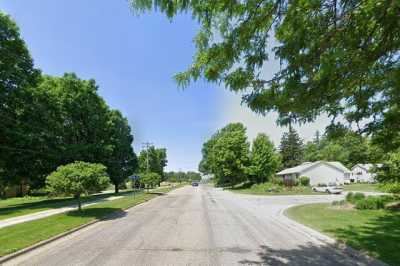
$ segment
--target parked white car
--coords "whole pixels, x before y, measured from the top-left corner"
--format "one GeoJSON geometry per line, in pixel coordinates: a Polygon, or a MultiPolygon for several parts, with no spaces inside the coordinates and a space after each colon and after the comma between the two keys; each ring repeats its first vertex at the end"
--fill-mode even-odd
{"type": "Polygon", "coordinates": [[[315,192],[325,192],[331,194],[341,194],[343,190],[343,188],[342,187],[337,185],[338,184],[320,184],[311,188],[315,192]]]}

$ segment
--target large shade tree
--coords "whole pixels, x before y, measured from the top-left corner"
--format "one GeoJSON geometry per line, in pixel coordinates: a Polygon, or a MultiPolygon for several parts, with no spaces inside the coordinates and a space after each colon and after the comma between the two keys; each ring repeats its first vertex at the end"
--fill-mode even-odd
{"type": "Polygon", "coordinates": [[[131,129],[126,118],[124,118],[120,112],[116,110],[112,110],[109,112],[108,129],[109,132],[108,141],[110,152],[108,157],[104,159],[104,164],[107,168],[111,181],[114,185],[115,189],[115,193],[118,193],[121,185],[131,175],[137,170],[138,165],[138,161],[132,147],[133,137],[131,133],[131,129]]]}
{"type": "Polygon", "coordinates": [[[36,132],[40,129],[40,124],[35,127],[31,125],[36,121],[32,118],[38,114],[29,112],[33,105],[32,98],[33,90],[40,78],[40,71],[34,67],[32,59],[24,41],[20,35],[18,27],[11,17],[0,11],[0,122],[0,183],[4,186],[11,183],[23,185],[41,166],[32,159],[39,155],[32,152],[32,146],[27,146],[27,144],[37,144],[37,136],[36,132]],[[28,161],[26,164],[21,164],[21,161],[28,161]]]}
{"type": "Polygon", "coordinates": [[[243,99],[254,111],[262,113],[276,110],[279,114],[278,123],[287,124],[294,121],[302,123],[312,121],[323,112],[333,119],[342,115],[350,122],[357,124],[362,132],[372,133],[375,141],[386,150],[393,150],[400,146],[400,55],[400,2],[387,0],[367,0],[363,1],[335,0],[290,1],[286,0],[260,0],[238,1],[212,0],[199,1],[179,0],[130,0],[132,8],[139,13],[153,8],[165,13],[170,19],[182,12],[189,12],[201,24],[195,40],[197,49],[193,62],[187,70],[176,75],[177,81],[183,86],[203,76],[210,81],[223,82],[228,89],[243,92],[243,99]],[[280,62],[280,67],[269,80],[265,78],[263,68],[271,58],[277,58],[280,62]],[[271,40],[273,35],[277,42],[271,40]]]}
{"type": "Polygon", "coordinates": [[[246,180],[246,171],[249,164],[249,143],[247,142],[246,129],[241,123],[231,123],[226,126],[213,135],[211,139],[206,142],[203,147],[203,157],[202,164],[206,165],[207,171],[214,175],[218,184],[223,185],[230,185],[232,186],[246,180]]]}

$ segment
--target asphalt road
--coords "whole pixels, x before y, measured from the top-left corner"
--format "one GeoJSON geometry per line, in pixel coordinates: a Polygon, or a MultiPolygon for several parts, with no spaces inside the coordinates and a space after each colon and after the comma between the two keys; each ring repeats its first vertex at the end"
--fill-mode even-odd
{"type": "Polygon", "coordinates": [[[198,187],[184,187],[131,209],[123,215],[93,225],[10,261],[4,265],[242,265],[371,265],[375,263],[360,256],[355,257],[349,253],[328,244],[332,240],[285,217],[282,213],[288,206],[305,203],[331,201],[342,196],[268,196],[270,197],[240,195],[205,186],[198,187]]]}

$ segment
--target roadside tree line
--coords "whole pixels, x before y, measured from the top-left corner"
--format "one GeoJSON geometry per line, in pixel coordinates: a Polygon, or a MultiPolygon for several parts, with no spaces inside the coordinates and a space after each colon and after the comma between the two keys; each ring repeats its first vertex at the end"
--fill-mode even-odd
{"type": "Polygon", "coordinates": [[[215,181],[218,185],[228,185],[233,186],[242,182],[249,181],[255,183],[261,183],[269,180],[281,165],[281,159],[273,144],[269,139],[267,135],[261,133],[254,139],[250,150],[250,144],[247,139],[246,132],[246,128],[240,123],[232,123],[219,130],[208,140],[203,144],[202,153],[203,157],[199,165],[199,171],[205,174],[213,174],[215,181]]]}
{"type": "Polygon", "coordinates": [[[400,169],[400,158],[396,152],[385,154],[382,148],[376,144],[368,137],[360,134],[341,124],[330,125],[326,128],[324,133],[316,132],[313,140],[305,143],[292,126],[282,136],[278,150],[265,134],[259,133],[250,145],[246,135],[246,129],[242,123],[232,123],[219,130],[203,144],[202,153],[202,159],[199,165],[199,171],[205,174],[212,174],[217,184],[234,186],[243,182],[258,184],[272,181],[276,172],[285,168],[293,167],[305,162],[309,162],[321,160],[330,161],[338,161],[350,168],[358,163],[368,163],[379,164],[383,163],[383,167],[375,170],[378,174],[378,180],[384,183],[387,188],[393,192],[400,191],[398,186],[400,169]]]}
{"type": "Polygon", "coordinates": [[[133,136],[127,119],[122,115],[120,111],[111,109],[98,93],[98,86],[94,80],[87,80],[81,79],[73,73],[67,73],[60,77],[56,77],[43,74],[34,64],[27,47],[20,35],[18,25],[7,15],[0,12],[0,130],[0,194],[3,194],[6,188],[12,186],[18,187],[18,194],[27,193],[26,188],[33,189],[39,189],[45,186],[46,177],[59,166],[79,161],[100,164],[104,165],[116,192],[129,175],[133,174],[138,168],[138,159],[132,148],[133,136]]]}

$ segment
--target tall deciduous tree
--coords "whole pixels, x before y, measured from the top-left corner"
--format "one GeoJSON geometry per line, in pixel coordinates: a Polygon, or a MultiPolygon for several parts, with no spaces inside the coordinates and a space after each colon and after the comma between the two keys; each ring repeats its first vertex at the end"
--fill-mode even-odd
{"type": "Polygon", "coordinates": [[[279,167],[281,162],[279,154],[277,153],[273,144],[269,139],[267,135],[263,134],[258,134],[256,138],[253,141],[251,150],[250,155],[250,165],[248,169],[249,177],[250,181],[254,183],[262,183],[268,181],[274,175],[276,171],[279,167]]]}
{"type": "Polygon", "coordinates": [[[303,162],[303,157],[304,153],[303,146],[303,142],[301,138],[300,138],[298,134],[292,126],[289,126],[289,131],[284,133],[281,139],[280,147],[279,148],[282,160],[282,163],[285,168],[294,167],[303,162]]]}
{"type": "Polygon", "coordinates": [[[212,140],[207,141],[204,148],[203,155],[206,154],[207,158],[203,158],[206,162],[207,167],[214,176],[219,184],[226,185],[234,185],[246,180],[246,170],[249,164],[249,143],[247,142],[246,129],[241,123],[232,123],[223,128],[215,134],[213,135],[212,140]]]}
{"type": "Polygon", "coordinates": [[[254,111],[262,113],[276,110],[279,114],[278,123],[287,124],[295,121],[302,122],[312,122],[320,113],[325,113],[334,118],[342,114],[350,122],[354,122],[360,125],[360,130],[373,134],[385,150],[393,150],[400,146],[400,82],[400,1],[376,0],[355,1],[341,0],[292,1],[286,0],[226,1],[222,0],[189,1],[185,0],[130,0],[133,9],[140,12],[154,8],[165,13],[171,18],[182,12],[190,12],[201,26],[195,39],[197,50],[194,60],[188,70],[175,76],[179,84],[185,86],[192,80],[196,80],[203,76],[209,81],[222,82],[231,90],[245,92],[244,100],[254,111]],[[281,66],[271,79],[265,79],[262,69],[270,58],[279,58],[281,66]],[[269,41],[273,33],[277,41],[272,56],[268,53],[274,43],[269,41]]]}
{"type": "Polygon", "coordinates": [[[105,160],[104,164],[107,168],[111,181],[114,185],[115,189],[115,193],[119,193],[119,186],[126,180],[128,176],[133,174],[137,169],[138,165],[138,161],[132,147],[133,137],[131,133],[131,129],[126,118],[124,118],[120,112],[116,110],[111,110],[109,114],[108,128],[109,132],[109,145],[110,153],[105,160]]]}
{"type": "Polygon", "coordinates": [[[156,173],[160,175],[162,181],[165,179],[164,174],[164,169],[167,164],[167,153],[165,148],[157,148],[153,146],[151,146],[147,149],[141,151],[139,155],[139,171],[143,173],[146,172],[152,172],[156,173]]]}
{"type": "Polygon", "coordinates": [[[28,123],[35,123],[35,119],[23,119],[26,113],[25,110],[30,108],[32,104],[32,100],[31,93],[40,78],[40,71],[34,67],[32,58],[23,40],[20,35],[18,26],[14,22],[11,17],[0,11],[0,122],[0,182],[4,185],[11,183],[18,184],[27,180],[31,173],[41,167],[27,161],[29,165],[20,164],[22,157],[34,159],[35,154],[27,150],[23,143],[28,143],[33,142],[34,136],[30,131],[33,127],[28,123]]]}

